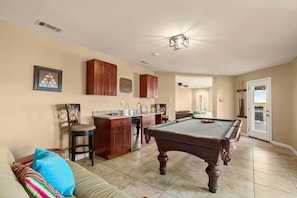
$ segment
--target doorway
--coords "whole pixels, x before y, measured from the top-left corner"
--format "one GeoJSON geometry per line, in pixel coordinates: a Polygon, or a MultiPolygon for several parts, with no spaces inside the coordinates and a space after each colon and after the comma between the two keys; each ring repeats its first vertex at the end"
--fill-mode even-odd
{"type": "Polygon", "coordinates": [[[264,78],[247,82],[247,104],[248,104],[247,108],[248,112],[247,121],[248,126],[247,127],[248,130],[247,133],[249,136],[253,137],[270,142],[272,134],[271,133],[272,130],[271,125],[272,116],[271,103],[271,78],[264,78]]]}
{"type": "Polygon", "coordinates": [[[197,92],[196,93],[196,106],[195,111],[204,112],[209,112],[209,96],[208,92],[203,92],[199,91],[197,92]]]}

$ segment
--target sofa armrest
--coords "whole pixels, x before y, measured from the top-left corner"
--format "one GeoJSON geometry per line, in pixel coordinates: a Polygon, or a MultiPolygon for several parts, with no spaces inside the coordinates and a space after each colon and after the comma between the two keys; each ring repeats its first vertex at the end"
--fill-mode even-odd
{"type": "MultiPolygon", "coordinates": [[[[33,154],[20,158],[19,158],[14,161],[19,162],[23,164],[27,164],[32,162],[34,158],[34,154],[33,154]]],[[[46,149],[48,150],[56,153],[61,155],[61,154],[65,153],[65,151],[61,149],[57,148],[49,148],[51,149],[46,149]]]]}

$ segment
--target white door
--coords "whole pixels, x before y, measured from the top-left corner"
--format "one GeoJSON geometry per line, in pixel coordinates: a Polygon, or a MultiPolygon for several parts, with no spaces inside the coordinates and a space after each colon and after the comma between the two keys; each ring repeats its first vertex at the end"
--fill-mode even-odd
{"type": "Polygon", "coordinates": [[[248,109],[247,121],[248,135],[259,139],[271,142],[271,115],[272,117],[271,110],[271,78],[263,78],[265,79],[260,79],[247,82],[247,102],[248,106],[247,111],[248,109]]]}
{"type": "Polygon", "coordinates": [[[196,110],[200,112],[209,112],[209,101],[208,92],[197,92],[196,95],[196,110]]]}

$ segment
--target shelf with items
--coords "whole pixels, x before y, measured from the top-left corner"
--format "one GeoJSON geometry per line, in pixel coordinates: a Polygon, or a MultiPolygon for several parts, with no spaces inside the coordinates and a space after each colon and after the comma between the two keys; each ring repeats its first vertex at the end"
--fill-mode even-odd
{"type": "Polygon", "coordinates": [[[245,116],[237,115],[238,118],[247,118],[247,116],[245,116]]]}
{"type": "Polygon", "coordinates": [[[238,94],[238,113],[240,113],[236,116],[239,118],[247,118],[246,113],[246,108],[245,110],[246,102],[246,95],[247,89],[244,88],[244,84],[243,81],[240,81],[239,85],[239,89],[236,90],[238,94]]]}
{"type": "Polygon", "coordinates": [[[241,89],[237,90],[237,92],[246,92],[248,90],[246,89],[241,89]]]}

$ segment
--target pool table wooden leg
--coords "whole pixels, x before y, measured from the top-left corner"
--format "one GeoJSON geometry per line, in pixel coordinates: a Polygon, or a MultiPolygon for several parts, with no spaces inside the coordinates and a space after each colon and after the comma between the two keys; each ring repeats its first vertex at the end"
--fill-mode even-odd
{"type": "Polygon", "coordinates": [[[167,170],[166,168],[166,164],[168,160],[168,155],[167,157],[166,151],[159,150],[158,161],[159,159],[160,165],[160,169],[159,167],[160,173],[161,175],[165,175],[167,170]]]}
{"type": "Polygon", "coordinates": [[[220,172],[219,167],[217,163],[209,162],[208,161],[209,166],[206,169],[206,171],[209,177],[209,181],[208,185],[209,187],[209,191],[213,193],[217,193],[216,192],[218,188],[218,178],[221,174],[221,170],[220,172]]]}

